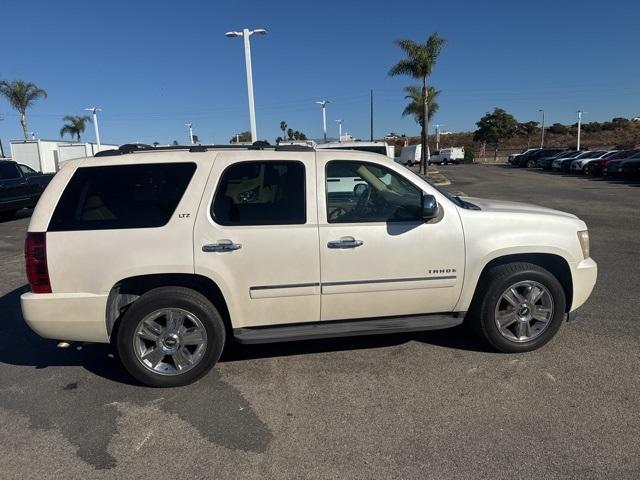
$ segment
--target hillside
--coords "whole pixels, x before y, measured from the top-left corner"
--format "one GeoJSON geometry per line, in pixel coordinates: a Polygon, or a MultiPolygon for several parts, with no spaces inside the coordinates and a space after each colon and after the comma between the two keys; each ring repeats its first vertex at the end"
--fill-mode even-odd
{"type": "MultiPolygon", "coordinates": [[[[640,121],[629,121],[618,124],[611,122],[605,122],[605,124],[585,124],[581,130],[581,147],[590,149],[603,148],[632,148],[640,146],[640,121]]],[[[577,126],[564,126],[556,124],[545,129],[545,147],[576,148],[577,126]]],[[[519,135],[508,140],[499,146],[498,157],[504,157],[511,153],[519,152],[526,148],[539,146],[540,140],[540,129],[528,139],[526,135],[519,135]]],[[[464,146],[466,150],[470,149],[476,157],[480,148],[479,142],[473,142],[473,132],[459,132],[440,136],[440,149],[452,146],[464,146]]],[[[420,143],[420,135],[409,137],[409,144],[420,143]]],[[[493,157],[493,145],[487,145],[486,157],[493,157]]],[[[435,149],[435,135],[429,135],[429,142],[431,149],[435,149]]],[[[397,147],[401,147],[405,140],[401,138],[394,142],[397,147]]]]}

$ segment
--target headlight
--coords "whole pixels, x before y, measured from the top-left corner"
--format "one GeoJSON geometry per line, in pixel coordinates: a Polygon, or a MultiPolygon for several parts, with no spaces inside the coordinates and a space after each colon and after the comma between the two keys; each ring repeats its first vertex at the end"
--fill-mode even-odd
{"type": "Polygon", "coordinates": [[[590,257],[589,235],[587,230],[583,231],[578,231],[577,234],[584,258],[586,259],[590,257]]]}

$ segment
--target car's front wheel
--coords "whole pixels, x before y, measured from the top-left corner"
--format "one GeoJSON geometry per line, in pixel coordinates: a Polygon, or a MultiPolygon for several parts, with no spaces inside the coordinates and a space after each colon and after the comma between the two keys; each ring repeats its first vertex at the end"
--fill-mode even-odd
{"type": "Polygon", "coordinates": [[[499,351],[510,353],[531,351],[541,347],[551,340],[560,328],[565,316],[566,299],[563,288],[555,276],[542,267],[528,263],[512,263],[494,267],[484,274],[480,284],[485,286],[478,291],[472,307],[470,319],[475,330],[484,340],[499,351]]]}
{"type": "Polygon", "coordinates": [[[526,164],[526,168],[534,168],[538,165],[537,164],[536,160],[530,159],[532,160],[528,160],[526,164]]]}
{"type": "Polygon", "coordinates": [[[222,352],[225,341],[225,329],[221,316],[211,302],[199,292],[183,287],[160,287],[147,292],[134,302],[124,315],[117,332],[117,348],[120,359],[129,373],[143,384],[154,387],[173,387],[189,384],[204,376],[217,362],[222,352]]]}

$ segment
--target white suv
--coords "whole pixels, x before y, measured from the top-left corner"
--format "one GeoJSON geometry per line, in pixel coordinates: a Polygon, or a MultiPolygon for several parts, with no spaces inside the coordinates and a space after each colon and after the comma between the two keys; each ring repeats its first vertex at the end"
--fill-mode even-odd
{"type": "Polygon", "coordinates": [[[51,181],[32,215],[25,247],[27,272],[32,291],[21,296],[23,315],[29,326],[41,336],[68,341],[113,342],[125,367],[138,380],[153,387],[189,384],[205,374],[218,360],[226,342],[257,343],[448,328],[468,320],[488,343],[502,352],[522,352],[539,348],[553,337],[565,319],[586,301],[596,281],[597,265],[590,257],[586,224],[571,214],[525,204],[451,196],[385,156],[358,151],[322,150],[301,147],[245,148],[213,147],[144,152],[70,161],[51,181]]]}

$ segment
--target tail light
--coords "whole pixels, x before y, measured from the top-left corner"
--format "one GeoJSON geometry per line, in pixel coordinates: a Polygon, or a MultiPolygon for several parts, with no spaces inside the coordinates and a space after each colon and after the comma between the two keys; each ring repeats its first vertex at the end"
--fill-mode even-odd
{"type": "Polygon", "coordinates": [[[31,287],[31,290],[35,293],[52,293],[48,270],[46,248],[46,233],[40,233],[28,232],[25,244],[25,256],[27,277],[31,287]]]}

